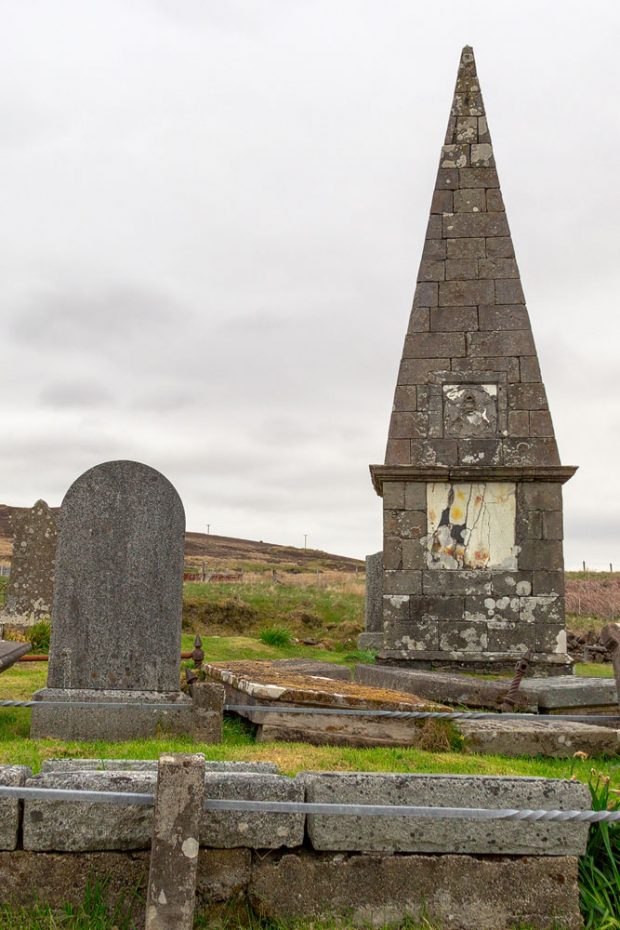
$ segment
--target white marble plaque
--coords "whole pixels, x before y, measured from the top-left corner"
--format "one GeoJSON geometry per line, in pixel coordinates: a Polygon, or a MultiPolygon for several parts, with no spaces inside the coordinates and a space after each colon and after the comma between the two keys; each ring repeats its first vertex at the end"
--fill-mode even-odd
{"type": "Polygon", "coordinates": [[[459,483],[438,482],[427,484],[427,506],[428,534],[426,538],[428,552],[427,559],[430,568],[447,570],[476,569],[516,570],[518,549],[515,545],[516,489],[514,483],[501,482],[459,483]]]}

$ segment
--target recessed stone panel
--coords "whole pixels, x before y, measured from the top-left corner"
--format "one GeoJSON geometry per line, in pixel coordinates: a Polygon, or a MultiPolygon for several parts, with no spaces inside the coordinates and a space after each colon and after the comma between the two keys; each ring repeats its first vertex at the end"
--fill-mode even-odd
{"type": "Polygon", "coordinates": [[[443,384],[444,435],[457,438],[467,437],[484,438],[497,436],[498,427],[498,384],[456,384],[443,384]]]}

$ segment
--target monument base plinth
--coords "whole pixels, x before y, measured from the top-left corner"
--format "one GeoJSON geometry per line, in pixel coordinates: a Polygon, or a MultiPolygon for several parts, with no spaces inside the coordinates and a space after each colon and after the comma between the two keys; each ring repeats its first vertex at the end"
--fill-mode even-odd
{"type": "MultiPolygon", "coordinates": [[[[417,656],[410,654],[405,657],[396,653],[382,650],[377,656],[377,661],[380,665],[406,669],[429,670],[440,672],[467,672],[487,674],[502,674],[514,672],[516,663],[522,656],[501,655],[463,656],[448,657],[444,654],[435,656],[429,655],[417,656]]],[[[534,654],[529,663],[530,673],[539,677],[573,675],[573,660],[566,654],[543,654],[534,654]]]]}
{"type": "Polygon", "coordinates": [[[120,741],[154,737],[161,733],[180,735],[191,733],[194,725],[192,699],[179,691],[173,692],[45,688],[35,693],[34,700],[43,703],[32,708],[31,733],[32,738],[54,738],[66,740],[93,740],[120,741]]]}

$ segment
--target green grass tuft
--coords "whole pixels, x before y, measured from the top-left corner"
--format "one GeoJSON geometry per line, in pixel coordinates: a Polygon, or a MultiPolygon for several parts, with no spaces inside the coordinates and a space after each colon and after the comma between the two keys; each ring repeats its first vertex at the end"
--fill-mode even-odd
{"type": "MultiPolygon", "coordinates": [[[[579,874],[581,906],[584,917],[586,930],[620,930],[620,823],[601,823],[591,825],[588,840],[586,854],[580,859],[579,874]]],[[[620,811],[620,793],[610,788],[610,778],[594,770],[589,785],[592,796],[592,809],[620,811]]]]}
{"type": "Polygon", "coordinates": [[[262,629],[259,634],[260,641],[264,644],[276,647],[289,647],[292,643],[292,637],[290,631],[285,627],[273,625],[262,629]]]}

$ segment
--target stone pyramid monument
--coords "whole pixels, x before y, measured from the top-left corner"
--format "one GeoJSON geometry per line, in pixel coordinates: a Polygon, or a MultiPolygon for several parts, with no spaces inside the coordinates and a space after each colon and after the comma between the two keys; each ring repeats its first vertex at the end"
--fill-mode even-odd
{"type": "Polygon", "coordinates": [[[379,662],[423,667],[489,669],[510,668],[529,651],[538,674],[560,674],[571,670],[565,635],[561,486],[577,469],[561,465],[498,178],[492,145],[472,48],[462,51],[457,80],[398,377],[384,465],[371,466],[372,481],[384,503],[383,597],[383,642],[379,662]]]}

